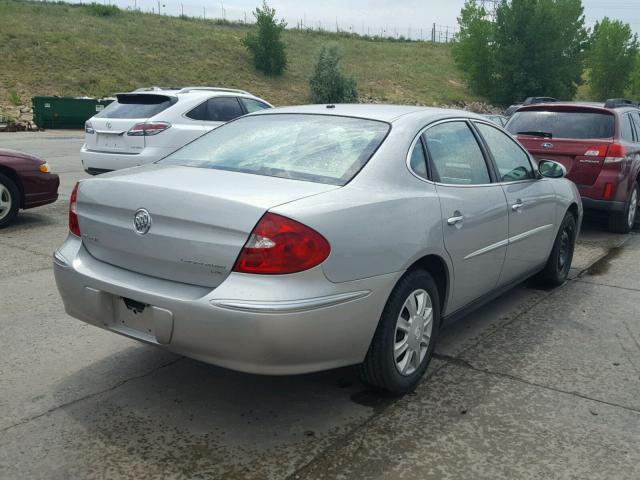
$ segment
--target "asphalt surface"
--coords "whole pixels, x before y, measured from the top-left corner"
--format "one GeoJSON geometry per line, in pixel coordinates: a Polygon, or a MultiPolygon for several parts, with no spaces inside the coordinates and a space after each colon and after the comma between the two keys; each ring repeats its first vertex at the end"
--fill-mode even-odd
{"type": "Polygon", "coordinates": [[[569,283],[553,291],[543,290],[529,281],[443,331],[430,371],[415,393],[397,400],[377,396],[359,382],[354,368],[294,377],[262,377],[236,373],[200,363],[88,326],[65,315],[53,279],[51,254],[67,235],[67,199],[75,181],[84,177],[77,154],[83,138],[80,132],[0,134],[0,148],[15,148],[43,156],[63,179],[58,203],[22,213],[15,225],[0,232],[0,479],[288,479],[413,479],[640,479],[640,235],[609,235],[599,222],[586,222],[577,249],[569,283]]]}

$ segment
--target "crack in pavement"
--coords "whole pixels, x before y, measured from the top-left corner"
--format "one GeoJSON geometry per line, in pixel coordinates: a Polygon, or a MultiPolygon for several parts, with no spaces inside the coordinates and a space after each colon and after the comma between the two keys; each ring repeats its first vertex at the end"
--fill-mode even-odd
{"type": "Polygon", "coordinates": [[[632,412],[640,414],[640,409],[587,396],[576,391],[570,391],[547,385],[529,381],[511,374],[484,369],[473,366],[470,362],[459,358],[440,354],[434,354],[433,357],[445,362],[465,368],[470,369],[476,372],[483,373],[494,376],[505,378],[534,387],[540,388],[551,391],[577,397],[606,405],[623,409],[632,412]]]}
{"type": "MultiPolygon", "coordinates": [[[[390,403],[374,412],[373,414],[351,430],[319,452],[316,456],[303,465],[297,468],[282,480],[293,480],[299,477],[304,471],[309,469],[315,464],[329,457],[338,451],[344,446],[349,446],[353,442],[357,442],[355,448],[355,452],[361,449],[364,442],[364,437],[358,437],[359,433],[366,429],[366,427],[383,414],[394,405],[400,401],[405,397],[398,397],[388,402],[390,403]]],[[[447,366],[446,362],[429,372],[429,375],[433,375],[447,366]]]]}
{"type": "Polygon", "coordinates": [[[170,366],[185,358],[183,357],[179,357],[175,359],[160,365],[142,374],[124,379],[110,387],[100,391],[91,393],[84,396],[56,406],[45,411],[22,420],[13,424],[0,429],[0,433],[6,432],[16,427],[28,424],[32,421],[64,408],[74,405],[88,399],[96,397],[117,389],[122,386],[132,381],[146,377],[162,369],[170,366]]]}
{"type": "Polygon", "coordinates": [[[576,278],[575,281],[587,284],[598,286],[605,286],[611,288],[625,290],[627,291],[640,292],[640,289],[628,287],[625,287],[617,285],[613,285],[605,283],[590,281],[588,281],[583,278],[576,278]]]}

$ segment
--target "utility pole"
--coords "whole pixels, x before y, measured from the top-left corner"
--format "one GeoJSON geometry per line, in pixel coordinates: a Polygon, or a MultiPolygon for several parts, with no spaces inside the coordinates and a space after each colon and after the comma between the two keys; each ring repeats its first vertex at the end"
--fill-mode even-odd
{"type": "Polygon", "coordinates": [[[160,16],[161,12],[161,9],[160,0],[158,0],[158,13],[160,16]]]}
{"type": "Polygon", "coordinates": [[[206,19],[206,7],[203,6],[203,19],[206,19]]]}

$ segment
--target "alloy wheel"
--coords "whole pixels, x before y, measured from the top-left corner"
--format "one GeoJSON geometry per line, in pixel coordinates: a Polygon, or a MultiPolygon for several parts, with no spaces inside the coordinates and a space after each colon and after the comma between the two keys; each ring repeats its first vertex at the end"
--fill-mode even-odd
{"type": "Polygon", "coordinates": [[[8,188],[4,185],[0,183],[0,220],[6,217],[11,212],[13,199],[12,198],[11,193],[8,188]]]}
{"type": "Polygon", "coordinates": [[[412,292],[405,301],[400,312],[396,323],[394,349],[394,359],[397,370],[401,375],[408,376],[418,370],[426,355],[431,339],[433,327],[433,307],[432,300],[427,291],[420,289],[412,292]]]}

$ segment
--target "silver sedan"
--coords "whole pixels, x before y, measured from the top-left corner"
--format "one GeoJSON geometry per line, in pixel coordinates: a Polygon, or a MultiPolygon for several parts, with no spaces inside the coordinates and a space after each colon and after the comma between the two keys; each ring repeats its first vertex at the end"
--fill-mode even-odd
{"type": "Polygon", "coordinates": [[[242,117],[201,137],[157,163],[80,181],[72,194],[69,213],[70,235],[54,255],[55,277],[68,314],[96,326],[203,361],[241,371],[265,374],[296,374],[361,363],[362,378],[371,385],[399,394],[412,390],[426,370],[441,326],[534,274],[551,285],[560,285],[567,278],[582,217],[581,200],[574,185],[563,178],[563,167],[547,160],[536,163],[512,137],[490,121],[468,112],[414,107],[361,105],[322,105],[276,109],[242,117]]]}

